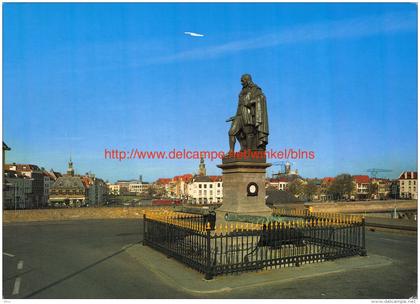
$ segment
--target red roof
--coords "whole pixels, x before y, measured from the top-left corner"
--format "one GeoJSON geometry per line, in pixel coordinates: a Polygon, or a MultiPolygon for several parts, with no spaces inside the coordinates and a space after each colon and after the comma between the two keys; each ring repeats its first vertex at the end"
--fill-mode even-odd
{"type": "Polygon", "coordinates": [[[220,176],[209,176],[209,177],[212,182],[221,181],[222,181],[222,177],[220,176]]]}
{"type": "Polygon", "coordinates": [[[182,175],[176,176],[172,179],[175,181],[180,181],[180,180],[184,181],[188,181],[192,179],[193,177],[193,175],[191,174],[186,174],[182,175]]]}
{"type": "Polygon", "coordinates": [[[417,172],[413,171],[405,171],[403,172],[402,172],[399,178],[400,179],[417,179],[417,172]]]}
{"type": "Polygon", "coordinates": [[[81,177],[82,182],[87,189],[91,184],[92,186],[93,182],[91,178],[87,176],[82,176],[84,177],[81,177]]]}
{"type": "Polygon", "coordinates": [[[160,178],[155,182],[158,184],[164,185],[165,184],[169,184],[171,181],[171,179],[169,178],[160,178]]]}
{"type": "Polygon", "coordinates": [[[361,184],[365,184],[370,182],[370,179],[368,175],[356,175],[352,177],[355,182],[361,184]]]}
{"type": "Polygon", "coordinates": [[[329,183],[333,181],[334,181],[335,178],[333,177],[325,177],[321,180],[323,180],[323,182],[329,183]]]}

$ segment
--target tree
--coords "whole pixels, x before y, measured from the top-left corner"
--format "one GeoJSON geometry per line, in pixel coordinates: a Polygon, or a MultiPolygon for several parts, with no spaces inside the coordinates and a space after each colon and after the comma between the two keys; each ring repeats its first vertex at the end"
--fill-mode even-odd
{"type": "Polygon", "coordinates": [[[331,194],[334,198],[335,199],[343,199],[344,195],[350,196],[353,191],[355,187],[353,180],[350,174],[341,174],[335,177],[334,181],[331,184],[328,189],[329,194],[331,194]]]}
{"type": "Polygon", "coordinates": [[[147,193],[149,197],[153,197],[156,196],[157,192],[154,185],[150,184],[152,185],[149,185],[147,192],[147,193]]]}
{"type": "Polygon", "coordinates": [[[371,198],[372,198],[373,195],[377,195],[378,193],[378,188],[379,188],[377,183],[374,183],[370,182],[368,186],[368,197],[371,198]]]}
{"type": "Polygon", "coordinates": [[[305,195],[308,199],[310,201],[312,200],[313,196],[319,192],[319,188],[318,185],[317,180],[311,180],[303,187],[303,191],[305,195]]]}
{"type": "Polygon", "coordinates": [[[303,181],[299,179],[294,179],[294,180],[290,182],[288,186],[287,191],[294,195],[296,197],[302,196],[304,188],[303,181]]]}

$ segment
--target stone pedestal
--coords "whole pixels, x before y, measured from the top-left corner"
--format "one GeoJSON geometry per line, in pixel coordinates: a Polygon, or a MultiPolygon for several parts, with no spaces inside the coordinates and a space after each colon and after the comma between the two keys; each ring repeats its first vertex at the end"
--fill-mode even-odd
{"type": "Polygon", "coordinates": [[[226,213],[230,213],[246,215],[263,215],[261,216],[271,215],[271,209],[265,205],[266,188],[265,190],[266,169],[272,165],[267,163],[265,158],[261,159],[228,158],[224,158],[221,165],[217,166],[223,170],[223,205],[216,210],[217,218],[216,224],[224,222],[223,218],[226,213]]]}

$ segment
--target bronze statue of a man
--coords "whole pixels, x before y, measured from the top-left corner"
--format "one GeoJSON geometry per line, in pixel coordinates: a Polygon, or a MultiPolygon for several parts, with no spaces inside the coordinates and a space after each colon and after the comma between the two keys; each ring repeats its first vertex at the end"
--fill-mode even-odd
{"type": "Polygon", "coordinates": [[[241,151],[248,150],[265,150],[268,143],[269,128],[268,127],[268,119],[266,103],[266,98],[262,91],[252,80],[251,75],[245,73],[241,78],[241,82],[243,87],[239,95],[238,106],[236,116],[232,117],[227,121],[232,121],[231,127],[229,131],[229,144],[230,148],[229,153],[234,153],[235,144],[237,138],[240,143],[241,151]]]}

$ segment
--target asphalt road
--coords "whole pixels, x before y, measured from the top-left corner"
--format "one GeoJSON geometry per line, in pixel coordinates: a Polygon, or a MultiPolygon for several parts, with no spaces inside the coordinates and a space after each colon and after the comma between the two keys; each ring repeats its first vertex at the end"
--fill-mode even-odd
{"type": "Polygon", "coordinates": [[[175,287],[167,285],[160,277],[136,261],[125,252],[125,248],[141,241],[141,223],[137,220],[92,220],[88,221],[76,221],[9,224],[3,226],[3,297],[8,299],[19,298],[197,298],[371,298],[402,298],[417,297],[417,235],[409,232],[399,233],[384,231],[367,232],[368,253],[390,257],[393,261],[392,265],[369,269],[356,269],[343,273],[329,274],[324,276],[301,279],[291,282],[248,288],[244,290],[198,296],[183,292],[175,287]]]}

